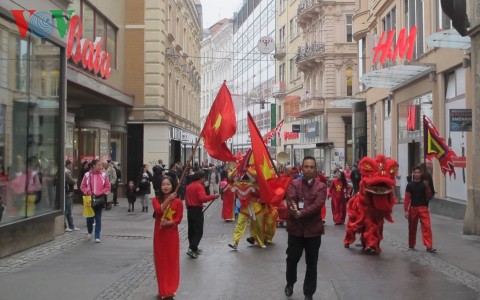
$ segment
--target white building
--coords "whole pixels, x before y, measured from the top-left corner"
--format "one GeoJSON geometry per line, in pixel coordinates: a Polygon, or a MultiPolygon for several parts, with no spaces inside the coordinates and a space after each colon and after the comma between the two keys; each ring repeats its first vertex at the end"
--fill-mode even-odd
{"type": "MultiPolygon", "coordinates": [[[[250,0],[244,2],[241,8],[235,13],[233,23],[233,85],[232,94],[238,95],[237,108],[237,132],[232,141],[233,154],[239,151],[244,152],[251,147],[246,116],[248,111],[252,114],[260,132],[264,134],[273,127],[275,127],[276,120],[275,115],[275,100],[271,94],[275,86],[275,61],[273,57],[274,51],[268,54],[261,53],[257,48],[257,44],[262,37],[268,37],[275,38],[275,0],[250,0]]],[[[276,148],[271,144],[273,153],[276,148]]]]}
{"type": "MultiPolygon", "coordinates": [[[[201,44],[201,74],[202,78],[201,87],[201,98],[200,119],[201,125],[202,129],[207,116],[218,92],[223,82],[226,81],[229,88],[232,94],[233,80],[232,67],[233,53],[233,24],[231,19],[223,19],[204,31],[204,38],[201,44]]],[[[201,148],[201,160],[204,161],[212,162],[212,159],[201,148]]]]}

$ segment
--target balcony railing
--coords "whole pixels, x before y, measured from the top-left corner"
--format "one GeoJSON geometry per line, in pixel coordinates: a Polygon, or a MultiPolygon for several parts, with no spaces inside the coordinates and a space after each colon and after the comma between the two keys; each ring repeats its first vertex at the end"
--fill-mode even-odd
{"type": "Polygon", "coordinates": [[[275,54],[275,58],[281,58],[285,57],[286,53],[286,47],[285,42],[281,42],[276,45],[275,54]]]}
{"type": "Polygon", "coordinates": [[[296,58],[296,62],[297,64],[303,60],[305,60],[325,53],[325,45],[324,43],[312,42],[314,43],[309,43],[303,47],[299,47],[297,53],[296,58]]]}
{"type": "Polygon", "coordinates": [[[321,4],[322,0],[303,0],[299,5],[297,9],[297,17],[301,17],[299,16],[306,11],[307,11],[313,7],[321,4]]]}
{"type": "Polygon", "coordinates": [[[324,112],[325,102],[324,98],[321,97],[310,93],[301,98],[300,105],[300,116],[303,118],[310,117],[322,114],[324,112]]]}

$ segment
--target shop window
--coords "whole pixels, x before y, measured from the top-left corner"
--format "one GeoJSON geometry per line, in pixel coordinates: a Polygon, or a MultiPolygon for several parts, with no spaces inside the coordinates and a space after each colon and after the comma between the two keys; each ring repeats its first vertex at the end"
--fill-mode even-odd
{"type": "Polygon", "coordinates": [[[61,53],[60,48],[46,40],[39,39],[29,33],[25,38],[19,38],[16,26],[11,22],[11,30],[0,28],[0,56],[11,63],[2,64],[1,74],[8,74],[12,81],[12,87],[0,83],[0,95],[4,95],[0,104],[0,196],[5,207],[0,225],[27,219],[60,209],[58,173],[63,160],[60,156],[60,149],[63,139],[60,135],[61,121],[61,107],[60,94],[62,82],[60,72],[61,53]],[[8,88],[15,89],[14,93],[8,88]]]}

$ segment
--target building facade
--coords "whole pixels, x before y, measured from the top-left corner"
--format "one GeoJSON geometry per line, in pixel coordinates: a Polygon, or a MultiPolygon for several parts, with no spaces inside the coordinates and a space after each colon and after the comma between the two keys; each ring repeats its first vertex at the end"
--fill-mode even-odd
{"type": "Polygon", "coordinates": [[[133,107],[134,95],[129,91],[126,85],[128,71],[125,62],[126,33],[125,26],[126,10],[125,1],[97,1],[74,0],[69,6],[69,10],[73,10],[74,14],[70,19],[66,54],[68,62],[67,67],[67,107],[65,141],[65,158],[74,162],[74,168],[73,175],[77,178],[81,175],[82,164],[95,159],[103,161],[111,160],[118,162],[124,176],[121,181],[122,186],[126,184],[127,166],[127,109],[133,107]],[[80,54],[91,50],[92,46],[96,48],[91,63],[80,54]],[[85,39],[83,46],[79,47],[80,39],[85,39]],[[94,61],[100,62],[100,66],[96,67],[94,61]],[[119,9],[112,10],[113,5],[119,9]]]}
{"type": "Polygon", "coordinates": [[[126,36],[130,44],[126,49],[126,66],[129,71],[126,75],[126,85],[135,95],[134,107],[128,113],[128,142],[132,147],[128,149],[130,158],[129,174],[134,174],[129,178],[134,178],[144,163],[152,166],[161,158],[167,165],[178,162],[184,163],[191,153],[199,132],[200,86],[200,43],[202,39],[202,19],[201,6],[198,1],[186,0],[168,2],[156,1],[140,1],[126,0],[126,9],[130,12],[126,17],[126,36]]]}
{"type": "MultiPolygon", "coordinates": [[[[275,0],[249,0],[243,2],[242,7],[234,14],[233,25],[233,86],[230,90],[232,94],[236,95],[234,100],[237,114],[237,131],[232,140],[232,148],[234,154],[239,151],[243,153],[251,147],[247,120],[247,112],[251,113],[262,135],[276,126],[276,109],[273,91],[275,87],[275,60],[273,56],[275,48],[274,42],[275,36],[275,0]],[[261,52],[257,46],[263,37],[271,44],[261,52]]],[[[275,145],[270,143],[269,148],[271,154],[275,154],[275,145]]]]}
{"type": "MultiPolygon", "coordinates": [[[[455,113],[468,111],[474,108],[473,96],[469,90],[473,90],[474,83],[472,69],[465,59],[470,60],[470,40],[461,43],[438,43],[439,38],[446,34],[454,36],[458,41],[460,36],[452,27],[449,19],[442,11],[440,0],[427,0],[419,2],[405,1],[366,1],[359,1],[360,6],[353,17],[354,30],[353,35],[358,44],[359,54],[359,74],[361,78],[360,90],[357,96],[366,99],[368,146],[368,154],[372,156],[382,154],[395,158],[400,165],[402,197],[407,183],[406,178],[413,166],[426,161],[428,167],[432,168],[437,201],[432,201],[430,207],[432,211],[446,214],[455,217],[468,219],[466,211],[467,203],[473,201],[473,192],[469,197],[468,189],[474,185],[472,166],[474,152],[473,135],[471,128],[460,129],[456,127],[453,117],[455,113]],[[430,118],[458,156],[466,156],[467,168],[456,167],[456,177],[444,176],[441,172],[438,162],[424,159],[424,140],[422,116],[430,118]]],[[[470,222],[465,222],[465,232],[479,232],[472,229],[470,222]]]]}
{"type": "MultiPolygon", "coordinates": [[[[201,95],[200,118],[200,128],[203,128],[207,116],[218,92],[224,80],[231,91],[234,86],[233,81],[233,20],[229,19],[223,19],[215,24],[205,31],[204,39],[201,44],[201,95]]],[[[199,149],[202,162],[207,162],[212,163],[213,161],[203,149],[199,149]]],[[[236,95],[232,95],[232,98],[236,99],[236,95]]]]}
{"type": "Polygon", "coordinates": [[[353,163],[353,151],[351,102],[358,88],[352,83],[358,80],[357,71],[357,50],[352,35],[352,18],[356,4],[352,1],[338,1],[332,2],[304,0],[298,1],[281,1],[277,3],[278,18],[277,35],[281,38],[288,32],[286,40],[290,43],[286,57],[291,55],[292,48],[296,46],[296,57],[284,62],[280,59],[277,63],[279,79],[287,78],[287,87],[283,104],[285,114],[292,126],[286,126],[282,133],[283,137],[294,137],[290,140],[282,141],[283,151],[290,152],[291,162],[297,166],[305,155],[312,155],[318,160],[320,169],[328,174],[335,169],[353,163]],[[291,18],[291,12],[295,13],[296,19],[291,18]],[[298,34],[301,40],[296,41],[298,34]],[[297,117],[295,121],[290,117],[297,117]],[[297,24],[292,24],[295,19],[297,24]]]}

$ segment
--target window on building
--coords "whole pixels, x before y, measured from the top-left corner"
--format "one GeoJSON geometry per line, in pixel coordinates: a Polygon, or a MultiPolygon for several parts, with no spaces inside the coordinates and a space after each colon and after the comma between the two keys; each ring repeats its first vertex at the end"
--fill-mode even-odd
{"type": "Polygon", "coordinates": [[[298,70],[295,62],[295,58],[291,58],[293,59],[290,59],[290,82],[294,81],[294,80],[298,79],[298,70]]]}
{"type": "Polygon", "coordinates": [[[424,21],[423,17],[424,13],[424,0],[405,0],[405,14],[404,12],[406,22],[408,25],[408,31],[415,26],[417,27],[417,35],[415,48],[413,57],[416,58],[424,53],[424,21]]]}
{"type": "Polygon", "coordinates": [[[352,67],[348,67],[347,69],[346,67],[346,90],[347,96],[352,96],[353,91],[352,86],[353,88],[353,71],[352,67]]]}
{"type": "Polygon", "coordinates": [[[90,41],[94,41],[94,12],[93,8],[89,5],[85,3],[82,3],[82,12],[83,32],[83,38],[86,38],[92,40],[90,41]]]}
{"type": "Polygon", "coordinates": [[[284,81],[285,83],[285,63],[282,63],[279,67],[279,81],[284,81]]]}
{"type": "Polygon", "coordinates": [[[346,42],[353,42],[353,31],[352,16],[353,15],[349,14],[347,15],[346,16],[346,42]]]}
{"type": "MultiPolygon", "coordinates": [[[[365,37],[358,41],[358,52],[359,52],[358,56],[360,60],[358,65],[359,69],[359,79],[366,71],[367,58],[366,55],[366,39],[365,37]]],[[[360,82],[359,91],[363,91],[365,89],[364,84],[359,81],[360,82]]]]}
{"type": "Polygon", "coordinates": [[[436,17],[436,30],[438,31],[447,30],[452,28],[451,20],[443,11],[441,5],[441,0],[437,0],[435,6],[437,19],[436,17]]]}
{"type": "Polygon", "coordinates": [[[297,31],[297,23],[295,18],[292,18],[290,21],[290,40],[292,40],[296,38],[298,34],[297,31]]]}
{"type": "Polygon", "coordinates": [[[279,30],[279,41],[281,44],[285,42],[285,26],[282,26],[279,30]]]}
{"type": "Polygon", "coordinates": [[[286,7],[286,0],[278,0],[279,2],[279,12],[280,14],[285,11],[286,7]]]}
{"type": "Polygon", "coordinates": [[[391,117],[392,109],[392,100],[390,96],[389,98],[385,99],[384,102],[384,116],[385,118],[389,118],[391,117]]]}

